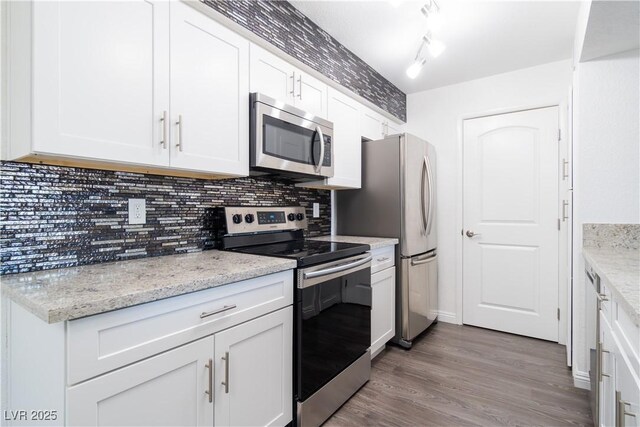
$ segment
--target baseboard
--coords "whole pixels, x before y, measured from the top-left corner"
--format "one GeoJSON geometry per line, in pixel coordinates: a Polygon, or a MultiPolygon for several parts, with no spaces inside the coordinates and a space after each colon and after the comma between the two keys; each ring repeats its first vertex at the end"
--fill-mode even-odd
{"type": "Polygon", "coordinates": [[[574,386],[578,388],[585,389],[589,390],[591,386],[589,374],[587,372],[577,371],[573,371],[574,386]]]}
{"type": "Polygon", "coordinates": [[[442,322],[447,323],[457,324],[457,317],[455,313],[443,311],[438,311],[438,321],[442,322]]]}

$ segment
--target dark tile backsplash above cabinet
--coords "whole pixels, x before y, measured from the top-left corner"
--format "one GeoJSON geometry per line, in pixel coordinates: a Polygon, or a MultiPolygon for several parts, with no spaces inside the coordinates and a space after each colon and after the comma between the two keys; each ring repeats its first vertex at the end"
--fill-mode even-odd
{"type": "Polygon", "coordinates": [[[400,119],[406,122],[406,94],[308,18],[287,1],[279,0],[205,0],[204,3],[245,28],[264,39],[288,54],[400,119]]]}
{"type": "Polygon", "coordinates": [[[24,272],[143,257],[175,254],[202,250],[204,244],[210,237],[204,226],[203,219],[206,209],[214,206],[253,205],[271,206],[284,205],[301,205],[308,209],[310,236],[330,233],[330,191],[297,188],[291,183],[263,178],[243,178],[213,181],[119,172],[7,162],[2,162],[0,184],[1,274],[24,272]],[[128,198],[144,198],[146,202],[146,225],[128,225],[128,198]],[[313,202],[320,203],[320,218],[311,218],[313,202]]]}

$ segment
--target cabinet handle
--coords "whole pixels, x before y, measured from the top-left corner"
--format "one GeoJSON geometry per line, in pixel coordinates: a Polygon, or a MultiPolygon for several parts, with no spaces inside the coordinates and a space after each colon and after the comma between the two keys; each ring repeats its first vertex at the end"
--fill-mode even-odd
{"type": "Polygon", "coordinates": [[[208,363],[204,366],[208,369],[208,388],[209,389],[204,392],[208,395],[208,400],[211,404],[213,401],[213,360],[209,359],[208,363]]]}
{"type": "Polygon", "coordinates": [[[167,149],[167,145],[168,141],[167,137],[168,131],[168,113],[165,109],[163,112],[162,118],[161,116],[160,120],[162,123],[162,141],[160,142],[163,146],[164,149],[167,149]]]}
{"type": "Polygon", "coordinates": [[[223,382],[222,383],[225,387],[225,393],[228,394],[229,392],[229,353],[228,350],[222,358],[225,362],[225,378],[223,382]]]}
{"type": "Polygon", "coordinates": [[[608,350],[604,350],[602,349],[602,345],[601,342],[599,347],[600,367],[600,381],[602,381],[603,377],[605,377],[609,378],[610,376],[609,374],[605,374],[603,371],[603,366],[602,355],[605,353],[609,354],[610,353],[608,350]]]}
{"type": "Polygon", "coordinates": [[[597,295],[599,296],[598,297],[600,301],[600,302],[604,302],[609,300],[606,295],[607,294],[601,293],[597,295]]]}
{"type": "Polygon", "coordinates": [[[178,122],[177,120],[176,125],[178,125],[178,142],[175,147],[178,147],[180,152],[184,151],[183,150],[182,137],[183,119],[181,114],[178,117],[178,122]]]}
{"type": "Polygon", "coordinates": [[[568,218],[568,207],[569,203],[567,200],[563,200],[562,213],[562,220],[563,222],[567,220],[568,218]]]}
{"type": "Polygon", "coordinates": [[[299,85],[299,89],[298,96],[301,101],[302,99],[302,75],[300,75],[298,79],[299,85]]]}
{"type": "Polygon", "coordinates": [[[291,91],[289,92],[294,98],[295,96],[295,72],[292,72],[291,79],[291,91]]]}
{"type": "Polygon", "coordinates": [[[236,308],[238,306],[235,304],[234,304],[227,306],[225,305],[224,307],[208,312],[202,312],[200,316],[201,319],[217,314],[236,308]]]}
{"type": "Polygon", "coordinates": [[[616,427],[624,427],[625,423],[625,416],[634,417],[632,418],[637,418],[637,414],[632,412],[627,412],[626,406],[631,406],[631,403],[624,400],[622,398],[621,392],[616,390],[617,411],[616,412],[616,427]]]}
{"type": "Polygon", "coordinates": [[[382,262],[386,261],[390,259],[389,257],[380,257],[382,258],[377,258],[376,261],[378,262],[382,262]]]}
{"type": "Polygon", "coordinates": [[[565,159],[563,159],[562,171],[563,171],[562,179],[565,180],[569,177],[568,170],[568,164],[569,162],[565,159]]]}

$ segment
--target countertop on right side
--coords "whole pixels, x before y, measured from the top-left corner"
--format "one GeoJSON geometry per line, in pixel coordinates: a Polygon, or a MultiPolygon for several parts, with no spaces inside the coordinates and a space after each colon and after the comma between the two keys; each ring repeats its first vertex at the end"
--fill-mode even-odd
{"type": "Polygon", "coordinates": [[[588,264],[593,268],[603,282],[612,292],[613,296],[634,321],[636,325],[640,326],[640,225],[634,224],[583,224],[583,255],[588,264]]]}

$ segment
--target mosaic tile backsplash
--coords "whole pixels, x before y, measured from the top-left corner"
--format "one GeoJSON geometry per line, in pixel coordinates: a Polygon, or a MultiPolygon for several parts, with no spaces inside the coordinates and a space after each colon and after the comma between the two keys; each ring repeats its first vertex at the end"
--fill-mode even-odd
{"type": "Polygon", "coordinates": [[[336,82],[349,89],[405,122],[406,120],[406,94],[399,89],[303,14],[287,1],[259,0],[205,0],[204,3],[282,50],[336,82]]]}
{"type": "Polygon", "coordinates": [[[306,207],[309,218],[309,236],[330,234],[330,191],[297,188],[292,183],[264,178],[243,178],[224,180],[208,180],[185,178],[7,162],[2,162],[0,168],[0,201],[1,261],[0,274],[16,273],[143,257],[175,254],[202,250],[204,243],[211,237],[204,227],[203,219],[206,209],[214,206],[253,205],[269,206],[298,205],[306,207]],[[144,198],[146,202],[146,225],[128,225],[128,198],[144,198]],[[320,203],[320,218],[311,218],[313,202],[320,203]]]}

